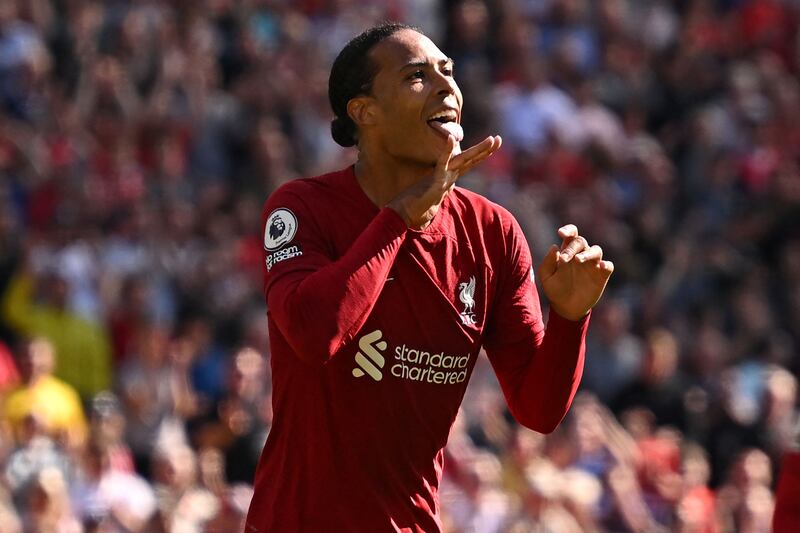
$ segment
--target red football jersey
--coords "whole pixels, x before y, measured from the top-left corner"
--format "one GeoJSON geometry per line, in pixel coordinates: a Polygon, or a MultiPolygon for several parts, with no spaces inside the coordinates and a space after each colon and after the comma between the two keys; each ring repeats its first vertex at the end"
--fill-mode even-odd
{"type": "Polygon", "coordinates": [[[443,450],[480,350],[484,345],[513,414],[521,423],[538,431],[552,431],[565,415],[580,380],[588,318],[572,323],[551,312],[546,334],[533,275],[530,251],[518,224],[506,210],[476,194],[456,187],[445,199],[436,217],[424,231],[408,229],[399,215],[389,208],[378,209],[361,190],[352,167],[335,173],[289,182],[272,194],[264,208],[265,287],[271,348],[274,420],[256,475],[255,491],[247,520],[247,532],[297,531],[324,532],[440,531],[438,488],[443,466],[443,450]]]}

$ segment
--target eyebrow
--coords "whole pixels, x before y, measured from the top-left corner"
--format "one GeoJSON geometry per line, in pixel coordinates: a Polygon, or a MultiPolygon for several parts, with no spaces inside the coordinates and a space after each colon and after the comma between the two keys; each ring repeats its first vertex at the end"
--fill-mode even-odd
{"type": "MultiPolygon", "coordinates": [[[[431,66],[432,62],[421,60],[416,60],[402,66],[400,69],[401,71],[412,67],[422,67],[431,66]]],[[[437,63],[440,65],[449,65],[451,68],[455,66],[455,63],[453,59],[448,57],[448,58],[440,60],[437,63]]]]}

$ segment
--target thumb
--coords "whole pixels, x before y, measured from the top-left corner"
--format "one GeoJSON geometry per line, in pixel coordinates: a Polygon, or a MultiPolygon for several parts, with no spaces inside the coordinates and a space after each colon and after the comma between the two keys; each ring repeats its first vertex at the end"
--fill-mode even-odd
{"type": "Polygon", "coordinates": [[[447,146],[440,156],[437,162],[435,171],[441,175],[446,175],[449,168],[451,158],[455,155],[454,152],[457,143],[452,135],[449,135],[447,141],[447,146]]]}
{"type": "Polygon", "coordinates": [[[553,244],[548,251],[543,260],[539,268],[539,276],[540,280],[544,281],[555,273],[557,269],[558,257],[558,245],[553,244]]]}

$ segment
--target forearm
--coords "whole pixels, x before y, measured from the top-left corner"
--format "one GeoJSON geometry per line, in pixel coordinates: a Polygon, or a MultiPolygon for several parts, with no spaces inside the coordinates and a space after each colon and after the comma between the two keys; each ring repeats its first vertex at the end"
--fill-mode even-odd
{"type": "Polygon", "coordinates": [[[310,362],[324,363],[361,328],[379,296],[405,235],[407,227],[401,218],[392,209],[383,209],[341,258],[318,269],[296,270],[285,274],[267,288],[267,302],[272,316],[281,332],[298,355],[310,362]]]}
{"type": "Polygon", "coordinates": [[[526,340],[494,349],[491,358],[510,410],[519,423],[540,433],[550,433],[556,428],[568,411],[580,383],[583,370],[585,351],[585,338],[590,315],[577,322],[568,321],[551,310],[547,327],[541,340],[526,340]],[[503,365],[494,361],[509,361],[522,360],[520,365],[503,365]],[[519,359],[519,353],[524,353],[525,357],[519,359]]]}

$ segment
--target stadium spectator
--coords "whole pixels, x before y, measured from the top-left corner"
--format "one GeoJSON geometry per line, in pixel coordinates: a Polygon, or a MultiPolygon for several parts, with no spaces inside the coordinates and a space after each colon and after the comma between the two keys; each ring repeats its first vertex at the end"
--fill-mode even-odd
{"type": "Polygon", "coordinates": [[[87,435],[87,424],[80,398],[73,387],[52,375],[55,363],[54,346],[45,338],[36,338],[25,343],[19,357],[22,382],[18,387],[8,393],[3,406],[4,417],[10,424],[19,441],[31,418],[35,419],[42,427],[45,433],[57,440],[62,441],[69,447],[79,447],[85,443],[87,435]]]}
{"type": "Polygon", "coordinates": [[[84,530],[78,518],[74,515],[69,498],[69,487],[62,471],[56,468],[45,468],[36,474],[35,478],[27,489],[27,501],[25,506],[26,512],[23,516],[24,530],[29,531],[63,531],[67,533],[79,533],[84,530]]]}
{"type": "Polygon", "coordinates": [[[85,319],[67,308],[68,284],[62,273],[53,272],[43,276],[36,276],[26,271],[20,271],[10,282],[0,304],[3,316],[19,335],[46,338],[55,350],[54,374],[76,389],[82,397],[87,398],[111,386],[111,354],[107,332],[101,323],[85,319]],[[40,303],[36,299],[37,292],[45,300],[40,303]]]}
{"type": "Polygon", "coordinates": [[[91,443],[84,449],[80,471],[82,475],[73,483],[70,496],[74,514],[88,529],[104,530],[118,528],[133,532],[146,531],[150,520],[156,510],[156,499],[152,488],[147,481],[132,472],[114,468],[110,449],[102,447],[95,443],[91,443]]]}
{"type": "Polygon", "coordinates": [[[158,513],[156,520],[160,528],[166,531],[202,529],[205,524],[215,518],[219,512],[222,503],[214,493],[200,483],[198,472],[198,458],[196,453],[184,443],[166,443],[156,450],[152,476],[158,502],[158,513]]]}
{"type": "Polygon", "coordinates": [[[13,356],[11,352],[1,340],[0,342],[0,391],[5,392],[13,388],[19,383],[20,379],[19,372],[13,356]]]}
{"type": "Polygon", "coordinates": [[[140,332],[135,353],[118,372],[118,382],[126,420],[126,440],[130,444],[138,472],[147,475],[150,471],[150,458],[162,439],[177,432],[185,438],[185,420],[196,412],[195,395],[189,383],[189,365],[191,361],[191,347],[177,339],[172,341],[163,327],[151,325],[140,332]]]}
{"type": "Polygon", "coordinates": [[[122,408],[119,401],[115,395],[109,392],[100,392],[92,400],[89,412],[89,443],[97,447],[105,454],[109,464],[108,468],[112,470],[131,473],[135,471],[134,457],[127,443],[124,439],[126,431],[126,422],[122,408]]]}
{"type": "Polygon", "coordinates": [[[20,510],[20,514],[24,514],[28,510],[25,505],[30,494],[30,490],[36,483],[39,475],[45,470],[57,469],[65,480],[72,480],[72,465],[66,450],[44,432],[41,422],[37,420],[35,415],[29,415],[25,420],[23,430],[19,438],[18,446],[9,454],[5,462],[4,480],[10,491],[14,502],[20,510]]]}

